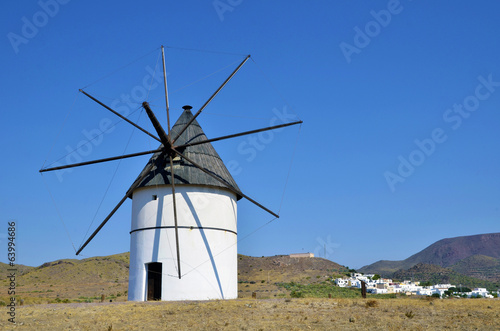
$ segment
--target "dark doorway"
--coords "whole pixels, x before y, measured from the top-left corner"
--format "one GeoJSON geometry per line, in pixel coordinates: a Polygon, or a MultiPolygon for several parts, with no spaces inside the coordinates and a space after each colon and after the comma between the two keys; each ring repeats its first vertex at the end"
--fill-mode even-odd
{"type": "Polygon", "coordinates": [[[154,300],[161,300],[162,272],[162,263],[158,263],[154,262],[156,263],[151,263],[147,264],[147,301],[154,300]]]}

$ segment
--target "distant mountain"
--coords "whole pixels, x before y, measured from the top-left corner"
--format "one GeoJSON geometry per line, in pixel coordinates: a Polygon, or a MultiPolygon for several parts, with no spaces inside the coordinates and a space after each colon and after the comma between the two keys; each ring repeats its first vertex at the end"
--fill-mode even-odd
{"type": "Polygon", "coordinates": [[[360,272],[367,273],[376,273],[391,278],[395,271],[408,269],[420,263],[448,267],[461,273],[472,276],[493,281],[500,280],[500,233],[492,233],[490,234],[484,234],[443,239],[438,241],[419,252],[402,261],[392,261],[382,260],[359,269],[360,272]]]}

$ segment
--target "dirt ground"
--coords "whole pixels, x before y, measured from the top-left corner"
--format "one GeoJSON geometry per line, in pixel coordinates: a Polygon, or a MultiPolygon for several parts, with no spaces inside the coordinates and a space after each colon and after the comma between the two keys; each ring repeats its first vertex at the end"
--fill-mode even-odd
{"type": "Polygon", "coordinates": [[[471,330],[500,330],[500,299],[458,299],[432,300],[420,298],[374,299],[301,299],[242,299],[222,301],[190,302],[143,302],[83,303],[28,305],[16,307],[16,326],[7,321],[8,315],[4,313],[0,323],[0,328],[6,330],[163,330],[363,330],[425,330],[448,329],[471,330]]]}

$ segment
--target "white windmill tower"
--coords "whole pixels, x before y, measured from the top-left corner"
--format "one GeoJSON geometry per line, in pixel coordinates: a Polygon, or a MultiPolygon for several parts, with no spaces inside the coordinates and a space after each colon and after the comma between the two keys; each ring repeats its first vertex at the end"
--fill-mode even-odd
{"type": "Polygon", "coordinates": [[[134,301],[157,300],[191,300],[228,299],[237,298],[237,200],[245,198],[277,217],[278,215],[242,193],[212,145],[212,142],[302,123],[298,121],[211,139],[207,139],[196,118],[251,56],[246,57],[217,90],[193,116],[190,106],[183,106],[184,111],[175,124],[170,128],[169,107],[163,47],[162,49],[168,129],[166,133],[146,101],[142,104],[158,135],[154,135],[132,122],[84,91],[79,91],[161,143],[159,149],[58,167],[41,169],[40,172],[52,171],[148,154],[154,154],[121,200],[76,253],[78,255],[95,236],[127,198],[132,198],[132,216],[128,299],[134,301]]]}

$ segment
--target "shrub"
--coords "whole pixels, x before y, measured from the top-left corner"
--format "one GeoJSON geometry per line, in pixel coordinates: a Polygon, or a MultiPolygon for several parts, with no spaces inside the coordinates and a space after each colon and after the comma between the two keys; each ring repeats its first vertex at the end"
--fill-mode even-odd
{"type": "Polygon", "coordinates": [[[405,314],[406,317],[410,319],[412,319],[415,315],[411,310],[409,312],[408,310],[405,314]]]}
{"type": "Polygon", "coordinates": [[[369,300],[365,303],[365,307],[368,308],[373,307],[377,307],[378,305],[378,301],[374,300],[369,300]]]}

